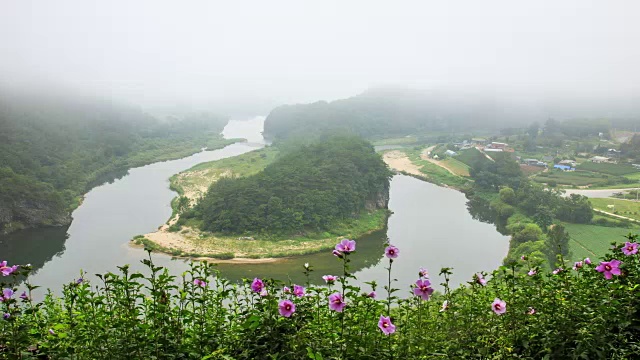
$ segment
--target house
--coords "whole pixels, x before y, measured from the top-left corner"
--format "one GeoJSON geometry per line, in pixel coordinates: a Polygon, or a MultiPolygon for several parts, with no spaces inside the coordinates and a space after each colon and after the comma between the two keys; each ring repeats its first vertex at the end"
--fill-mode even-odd
{"type": "Polygon", "coordinates": [[[536,159],[524,159],[523,162],[524,163],[528,165],[530,165],[534,166],[540,161],[536,159]]]}
{"type": "Polygon", "coordinates": [[[494,148],[489,148],[487,147],[483,150],[486,152],[503,152],[503,149],[499,148],[498,149],[494,148]]]}
{"type": "Polygon", "coordinates": [[[508,145],[509,144],[498,142],[490,142],[492,143],[488,144],[486,148],[491,149],[500,149],[504,150],[508,145]]]}
{"type": "Polygon", "coordinates": [[[557,164],[564,165],[568,165],[570,167],[576,167],[577,164],[576,161],[568,159],[566,159],[561,161],[557,164]]]}
{"type": "Polygon", "coordinates": [[[450,150],[446,150],[445,153],[446,155],[451,156],[456,156],[459,154],[454,151],[450,150]]]}
{"type": "Polygon", "coordinates": [[[485,144],[487,140],[483,138],[472,138],[471,141],[472,144],[479,145],[483,145],[485,144]]]}
{"type": "Polygon", "coordinates": [[[591,158],[590,161],[596,163],[603,163],[612,162],[612,159],[608,157],[599,156],[595,156],[591,158]]]}
{"type": "Polygon", "coordinates": [[[568,165],[556,164],[555,166],[554,164],[554,169],[559,169],[565,171],[574,171],[575,169],[568,165]]]}

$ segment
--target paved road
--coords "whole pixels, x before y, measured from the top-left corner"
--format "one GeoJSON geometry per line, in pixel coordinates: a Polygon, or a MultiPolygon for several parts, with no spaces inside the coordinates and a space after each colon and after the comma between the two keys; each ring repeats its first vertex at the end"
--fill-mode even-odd
{"type": "Polygon", "coordinates": [[[611,197],[614,193],[623,192],[631,189],[567,189],[565,195],[565,196],[569,196],[571,194],[577,194],[586,196],[592,198],[604,198],[611,197]]]}

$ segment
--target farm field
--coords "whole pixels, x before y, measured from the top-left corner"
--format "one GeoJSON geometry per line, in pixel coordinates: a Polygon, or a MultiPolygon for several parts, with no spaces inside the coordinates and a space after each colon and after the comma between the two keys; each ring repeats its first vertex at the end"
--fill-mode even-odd
{"type": "Polygon", "coordinates": [[[577,170],[589,171],[594,172],[612,175],[619,176],[640,173],[637,169],[630,165],[603,163],[584,162],[577,166],[577,170]]]}
{"type": "Polygon", "coordinates": [[[534,181],[544,183],[554,182],[561,185],[583,186],[590,185],[605,185],[609,179],[608,175],[579,171],[564,172],[562,171],[551,171],[535,176],[533,179],[534,181]]]}
{"type": "Polygon", "coordinates": [[[597,209],[608,212],[638,220],[640,220],[640,202],[629,200],[625,200],[609,198],[591,198],[590,201],[594,208],[597,209]],[[614,205],[613,209],[609,208],[608,205],[614,205]]]}
{"type": "Polygon", "coordinates": [[[372,144],[376,146],[391,145],[400,145],[413,144],[417,142],[417,137],[412,135],[412,136],[389,138],[388,138],[377,140],[372,142],[372,144]]]}
{"type": "Polygon", "coordinates": [[[570,236],[570,243],[571,259],[575,261],[581,260],[586,257],[597,258],[605,254],[610,249],[612,240],[622,244],[625,240],[624,236],[630,233],[636,233],[638,228],[634,229],[615,227],[608,227],[585,224],[581,224],[563,223],[570,236]]]}
{"type": "Polygon", "coordinates": [[[474,148],[472,148],[460,152],[458,156],[456,156],[456,160],[460,161],[468,166],[472,166],[476,163],[482,161],[489,161],[481,152],[474,148]]]}

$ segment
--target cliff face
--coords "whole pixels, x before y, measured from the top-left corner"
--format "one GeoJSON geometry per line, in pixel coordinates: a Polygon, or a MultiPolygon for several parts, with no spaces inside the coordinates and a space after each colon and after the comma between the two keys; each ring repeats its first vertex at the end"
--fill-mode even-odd
{"type": "Polygon", "coordinates": [[[54,204],[44,201],[22,199],[11,203],[0,203],[0,233],[9,233],[17,230],[42,226],[60,226],[69,225],[72,220],[71,215],[54,204]]]}
{"type": "Polygon", "coordinates": [[[387,209],[390,197],[389,192],[389,184],[387,183],[384,190],[377,193],[370,199],[366,201],[365,206],[366,210],[370,211],[378,209],[387,209]]]}

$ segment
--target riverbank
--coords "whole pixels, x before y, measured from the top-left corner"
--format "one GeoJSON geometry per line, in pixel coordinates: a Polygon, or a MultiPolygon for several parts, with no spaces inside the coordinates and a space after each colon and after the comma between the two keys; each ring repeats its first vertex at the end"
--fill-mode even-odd
{"type": "Polygon", "coordinates": [[[411,176],[421,180],[429,182],[439,186],[450,188],[463,192],[470,185],[471,181],[468,177],[458,175],[451,169],[440,162],[427,158],[426,153],[434,147],[424,148],[419,147],[411,149],[398,149],[388,150],[383,152],[383,159],[388,166],[396,172],[411,176]]]}
{"type": "Polygon", "coordinates": [[[275,259],[311,254],[332,249],[341,238],[357,238],[379,230],[385,228],[390,211],[386,209],[380,209],[370,212],[364,212],[357,218],[345,221],[332,227],[331,231],[314,233],[310,232],[303,235],[287,238],[269,238],[258,235],[252,236],[227,236],[200,231],[196,224],[191,223],[183,226],[177,231],[171,231],[173,223],[161,226],[157,231],[137,236],[130,241],[130,245],[137,247],[143,246],[151,251],[164,253],[177,257],[198,260],[221,261],[238,263],[271,262],[275,259]]]}

